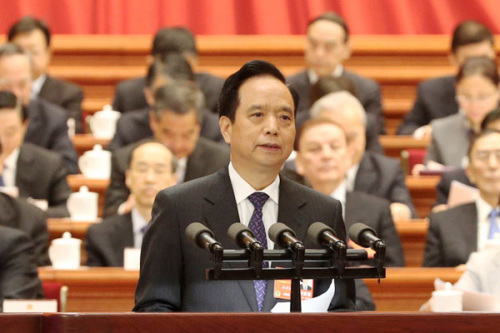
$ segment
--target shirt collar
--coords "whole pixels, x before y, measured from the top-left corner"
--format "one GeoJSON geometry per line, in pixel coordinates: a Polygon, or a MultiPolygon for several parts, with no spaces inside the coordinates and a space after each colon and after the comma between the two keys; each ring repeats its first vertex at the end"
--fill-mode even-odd
{"type": "Polygon", "coordinates": [[[17,161],[19,156],[20,150],[20,148],[17,148],[5,159],[4,163],[6,167],[10,170],[16,170],[17,161]]]}
{"type": "Polygon", "coordinates": [[[36,80],[32,81],[31,88],[31,98],[33,99],[37,97],[38,97],[39,94],[47,77],[45,74],[41,74],[36,80]]]}
{"type": "MultiPolygon", "coordinates": [[[[311,69],[310,68],[307,72],[311,85],[315,84],[318,80],[319,78],[317,74],[311,69]]],[[[340,77],[343,73],[343,65],[340,64],[336,66],[336,67],[332,74],[333,77],[340,77]]]]}
{"type": "Polygon", "coordinates": [[[132,222],[133,226],[133,230],[134,234],[140,232],[148,223],[135,207],[131,211],[132,222]]]}
{"type": "MultiPolygon", "coordinates": [[[[228,168],[229,174],[235,197],[236,203],[239,204],[246,199],[253,193],[257,191],[241,177],[235,169],[231,161],[228,168]]],[[[257,192],[262,192],[267,194],[271,200],[278,204],[279,198],[279,191],[280,179],[278,175],[275,180],[270,185],[263,189],[257,192]]]]}
{"type": "Polygon", "coordinates": [[[359,169],[360,164],[359,163],[354,165],[346,172],[346,189],[350,191],[354,191],[355,181],[356,176],[359,169]]]}
{"type": "Polygon", "coordinates": [[[477,222],[481,222],[488,221],[490,213],[495,208],[499,209],[498,208],[492,206],[479,196],[478,197],[476,201],[476,205],[478,212],[479,221],[477,222]]]}
{"type": "Polygon", "coordinates": [[[346,199],[346,194],[347,190],[345,182],[342,182],[330,195],[330,196],[339,201],[344,205],[345,205],[346,199]]]}

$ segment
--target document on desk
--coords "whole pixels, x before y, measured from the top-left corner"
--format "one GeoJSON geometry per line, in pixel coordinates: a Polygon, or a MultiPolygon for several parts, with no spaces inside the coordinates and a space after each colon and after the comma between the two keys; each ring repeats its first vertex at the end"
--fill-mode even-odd
{"type": "MultiPolygon", "coordinates": [[[[453,289],[463,291],[462,306],[462,311],[472,311],[495,312],[500,312],[500,299],[492,295],[484,293],[472,291],[469,291],[458,288],[453,287],[453,289]]],[[[435,290],[443,290],[445,287],[445,282],[442,280],[437,278],[434,283],[435,290]]]]}
{"type": "MultiPolygon", "coordinates": [[[[330,304],[335,292],[335,284],[332,279],[332,282],[328,290],[324,293],[318,296],[311,299],[302,301],[301,303],[302,313],[310,312],[309,313],[327,312],[330,304]]],[[[271,311],[273,313],[290,313],[290,301],[284,302],[279,302],[275,305],[271,311]]]]}
{"type": "Polygon", "coordinates": [[[471,202],[474,202],[478,198],[479,194],[479,189],[466,185],[455,180],[454,179],[451,183],[448,201],[448,205],[450,208],[459,205],[471,202]]]}

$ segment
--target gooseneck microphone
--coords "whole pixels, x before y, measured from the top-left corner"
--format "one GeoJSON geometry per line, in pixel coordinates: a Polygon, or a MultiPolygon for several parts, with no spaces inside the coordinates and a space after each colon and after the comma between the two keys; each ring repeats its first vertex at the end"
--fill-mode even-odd
{"type": "Polygon", "coordinates": [[[376,233],[373,229],[362,223],[356,223],[349,229],[349,237],[356,243],[364,247],[369,247],[376,251],[382,248],[385,248],[385,242],[379,238],[378,238],[376,233]]]}
{"type": "Polygon", "coordinates": [[[283,223],[277,222],[271,226],[268,233],[271,240],[278,245],[283,248],[287,248],[294,252],[300,251],[304,251],[305,248],[302,242],[296,238],[296,235],[294,231],[283,223]]]}
{"type": "Polygon", "coordinates": [[[196,245],[209,251],[212,253],[219,250],[223,250],[221,243],[216,240],[214,234],[211,230],[201,223],[197,222],[192,222],[194,223],[189,224],[185,231],[185,235],[187,239],[196,245]]]}
{"type": "Polygon", "coordinates": [[[237,222],[237,223],[232,224],[229,228],[227,233],[230,238],[236,242],[241,248],[245,248],[254,251],[262,250],[263,248],[262,244],[257,240],[251,230],[241,223],[237,222]]]}
{"type": "Polygon", "coordinates": [[[332,228],[321,222],[316,222],[311,224],[308,230],[307,234],[309,240],[319,245],[331,248],[333,250],[339,253],[343,251],[345,255],[346,245],[341,239],[336,237],[336,232],[332,228]]]}

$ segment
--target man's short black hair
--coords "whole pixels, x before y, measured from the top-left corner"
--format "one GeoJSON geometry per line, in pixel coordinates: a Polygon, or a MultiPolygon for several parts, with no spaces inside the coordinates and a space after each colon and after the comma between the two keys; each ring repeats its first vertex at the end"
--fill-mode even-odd
{"type": "Polygon", "coordinates": [[[190,30],[184,27],[170,27],[160,29],[156,34],[154,38],[152,47],[151,54],[156,57],[165,54],[173,52],[180,53],[189,53],[197,57],[197,52],[196,43],[193,35],[190,30]]]}
{"type": "Polygon", "coordinates": [[[165,112],[171,112],[177,114],[187,114],[193,111],[196,113],[197,122],[201,124],[203,117],[203,111],[205,106],[204,95],[194,82],[188,81],[176,80],[158,88],[154,93],[155,103],[152,110],[157,119],[160,119],[162,114],[165,112]]]}
{"type": "Polygon", "coordinates": [[[46,41],[46,46],[49,47],[51,40],[51,33],[49,28],[45,21],[35,18],[31,16],[25,16],[11,26],[8,33],[8,41],[12,41],[17,35],[25,33],[29,33],[36,30],[40,30],[45,37],[46,41]]]}
{"type": "Polygon", "coordinates": [[[481,130],[483,131],[487,129],[488,129],[489,125],[494,122],[500,120],[500,107],[497,107],[488,113],[483,120],[481,124],[481,130]]]}
{"type": "Polygon", "coordinates": [[[147,73],[145,81],[147,87],[151,88],[155,81],[157,77],[161,76],[165,76],[171,79],[176,80],[181,80],[194,81],[194,73],[190,65],[184,57],[179,53],[170,53],[157,57],[154,62],[150,66],[147,73]]]}
{"type": "MultiPolygon", "coordinates": [[[[277,79],[286,85],[286,81],[282,73],[272,64],[266,61],[260,60],[253,60],[242,66],[239,70],[228,77],[224,83],[219,100],[218,109],[219,107],[219,117],[226,116],[234,123],[236,110],[238,108],[240,100],[239,95],[239,90],[242,84],[247,80],[253,77],[262,76],[271,76],[277,79]]],[[[299,96],[291,86],[287,86],[293,98],[294,104],[294,113],[296,116],[296,112],[299,100],[299,96]]]]}
{"type": "Polygon", "coordinates": [[[321,20],[328,21],[339,25],[344,31],[344,42],[347,42],[349,38],[349,30],[346,22],[343,17],[334,12],[329,11],[322,14],[314,18],[309,22],[308,27],[308,28],[314,23],[321,20]]]}
{"type": "Polygon", "coordinates": [[[5,109],[14,109],[19,111],[22,121],[24,122],[28,117],[27,109],[24,107],[13,93],[8,91],[0,91],[0,112],[5,109]]]}
{"type": "Polygon", "coordinates": [[[469,161],[470,163],[472,151],[474,147],[478,140],[489,135],[494,134],[500,134],[500,131],[493,129],[485,129],[480,132],[479,133],[472,136],[471,137],[469,141],[469,146],[467,154],[468,159],[469,157],[469,161]]]}
{"type": "Polygon", "coordinates": [[[483,24],[479,22],[472,20],[469,20],[462,22],[454,29],[451,46],[452,53],[456,53],[459,47],[482,42],[489,41],[494,46],[494,39],[493,35],[489,29],[483,24]]]}

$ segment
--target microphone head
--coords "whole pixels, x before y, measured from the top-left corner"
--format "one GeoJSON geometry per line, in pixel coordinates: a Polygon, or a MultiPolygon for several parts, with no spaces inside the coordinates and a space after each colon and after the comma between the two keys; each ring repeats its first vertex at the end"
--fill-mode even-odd
{"type": "Polygon", "coordinates": [[[316,222],[312,224],[311,224],[308,229],[307,234],[309,240],[314,243],[321,246],[322,245],[321,236],[323,232],[329,232],[336,236],[336,233],[332,228],[321,222],[316,222]]]}
{"type": "Polygon", "coordinates": [[[369,242],[362,237],[363,233],[365,232],[369,232],[376,236],[377,236],[376,231],[365,224],[361,223],[354,223],[349,230],[349,238],[355,242],[356,243],[364,247],[368,247],[370,246],[369,242]]]}
{"type": "Polygon", "coordinates": [[[279,239],[282,233],[287,232],[291,234],[295,237],[296,236],[294,231],[283,223],[277,222],[270,227],[268,234],[270,239],[276,244],[281,246],[280,243],[279,239]]]}
{"type": "Polygon", "coordinates": [[[231,239],[237,243],[238,243],[238,239],[242,232],[246,232],[250,234],[253,238],[254,236],[254,235],[252,231],[240,222],[237,222],[232,224],[229,228],[227,232],[227,234],[231,239]]]}
{"type": "Polygon", "coordinates": [[[197,246],[201,246],[198,242],[198,238],[201,233],[209,233],[213,239],[215,237],[214,233],[211,230],[201,223],[197,222],[192,222],[194,223],[189,224],[185,230],[185,235],[186,239],[190,241],[196,245],[197,246]]]}

